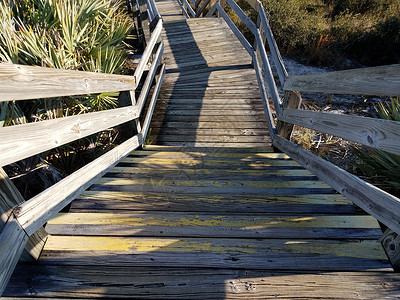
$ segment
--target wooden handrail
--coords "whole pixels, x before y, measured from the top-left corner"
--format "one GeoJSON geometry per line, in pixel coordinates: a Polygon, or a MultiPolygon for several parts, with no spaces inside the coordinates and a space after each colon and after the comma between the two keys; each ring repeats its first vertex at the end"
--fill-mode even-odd
{"type": "MultiPolygon", "coordinates": [[[[131,98],[130,105],[115,109],[44,121],[0,128],[0,150],[2,154],[0,158],[1,166],[59,146],[132,120],[138,120],[149,97],[150,89],[155,78],[155,85],[144,120],[143,128],[137,134],[31,199],[20,204],[13,208],[3,230],[0,234],[0,295],[4,290],[29,237],[44,224],[83,191],[130,153],[144,143],[157,98],[165,71],[165,65],[160,66],[164,46],[161,40],[162,19],[159,19],[157,24],[151,35],[141,59],[135,72],[134,76],[127,76],[63,70],[6,64],[0,64],[0,81],[5,82],[6,87],[0,86],[0,101],[66,96],[94,93],[128,91],[131,98]],[[148,63],[154,52],[151,66],[146,76],[138,101],[134,99],[134,92],[142,78],[145,67],[148,63]]],[[[158,11],[153,4],[152,14],[157,17],[158,11]]]]}
{"type": "Polygon", "coordinates": [[[0,80],[2,84],[0,87],[0,102],[5,101],[26,100],[38,98],[47,98],[65,96],[70,96],[88,94],[111,92],[131,90],[136,87],[136,81],[134,77],[129,76],[69,70],[65,70],[33,66],[29,66],[6,63],[0,63],[0,80]]]}
{"type": "Polygon", "coordinates": [[[400,96],[400,64],[391,65],[348,70],[323,73],[308,75],[293,76],[288,78],[284,85],[284,90],[293,90],[305,92],[316,92],[338,94],[372,95],[375,96],[400,96]]]}
{"type": "Polygon", "coordinates": [[[0,157],[0,166],[4,166],[17,161],[49,150],[54,148],[71,142],[132,120],[138,118],[139,115],[137,105],[115,109],[49,120],[19,125],[0,128],[0,151],[2,154],[0,157]]]}
{"type": "Polygon", "coordinates": [[[325,133],[334,135],[348,140],[389,152],[400,155],[400,122],[359,116],[338,114],[322,112],[285,108],[279,116],[279,120],[315,130],[325,133]]]}

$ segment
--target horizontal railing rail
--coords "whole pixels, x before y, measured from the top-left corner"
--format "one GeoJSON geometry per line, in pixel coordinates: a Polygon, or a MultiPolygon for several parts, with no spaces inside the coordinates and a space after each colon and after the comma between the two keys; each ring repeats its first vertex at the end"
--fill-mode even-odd
{"type": "Polygon", "coordinates": [[[137,133],[127,140],[34,197],[16,206],[4,217],[5,223],[0,230],[0,295],[4,290],[10,277],[29,238],[33,234],[50,219],[122,159],[144,143],[165,71],[165,66],[162,61],[164,45],[161,39],[162,20],[153,1],[149,0],[149,14],[153,19],[158,16],[157,22],[133,76],[128,76],[64,70],[8,64],[4,63],[0,64],[0,101],[22,100],[110,92],[119,92],[128,93],[130,104],[124,107],[102,111],[0,128],[0,165],[4,166],[36,154],[44,152],[101,131],[129,122],[136,122],[137,133]],[[140,83],[141,89],[137,101],[134,97],[140,83]],[[145,74],[146,66],[151,62],[150,67],[145,74]],[[142,125],[138,120],[142,116],[142,125]]]}

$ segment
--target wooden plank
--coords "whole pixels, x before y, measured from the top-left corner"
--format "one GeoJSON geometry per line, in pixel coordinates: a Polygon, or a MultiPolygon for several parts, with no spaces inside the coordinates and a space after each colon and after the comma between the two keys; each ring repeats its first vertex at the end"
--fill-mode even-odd
{"type": "Polygon", "coordinates": [[[317,92],[339,94],[353,94],[370,95],[393,96],[400,96],[400,64],[384,66],[374,67],[324,73],[320,74],[305,75],[289,77],[286,81],[284,87],[285,90],[292,90],[308,92],[317,92]]]}
{"type": "Polygon", "coordinates": [[[153,53],[154,46],[155,46],[161,34],[162,26],[162,19],[160,19],[152,33],[151,37],[143,53],[139,63],[136,69],[134,75],[135,80],[136,78],[136,84],[135,88],[139,85],[142,76],[151,54],[153,53]]]}
{"type": "Polygon", "coordinates": [[[117,232],[119,236],[174,237],[178,237],[245,238],[286,238],[291,239],[295,238],[304,239],[367,239],[376,240],[381,236],[382,232],[377,221],[373,217],[367,216],[309,216],[305,217],[293,216],[277,216],[231,215],[214,215],[179,213],[166,213],[160,214],[143,212],[139,214],[93,213],[67,213],[59,214],[47,223],[46,229],[51,235],[96,236],[114,236],[117,232]]]}
{"type": "Polygon", "coordinates": [[[238,122],[234,124],[221,121],[222,122],[197,122],[199,123],[193,122],[171,122],[167,121],[163,122],[161,121],[153,120],[151,124],[151,128],[155,128],[155,129],[163,127],[164,129],[169,128],[174,128],[179,127],[183,128],[194,129],[198,128],[198,130],[207,129],[217,128],[224,129],[230,129],[234,128],[239,129],[245,129],[249,130],[254,129],[261,129],[266,130],[267,125],[266,125],[265,121],[242,122],[238,122]]]}
{"type": "MultiPolygon", "coordinates": [[[[212,153],[216,152],[223,153],[244,153],[248,154],[255,153],[269,153],[274,152],[274,151],[272,147],[265,146],[263,147],[256,147],[238,148],[232,147],[228,149],[211,147],[196,147],[196,151],[212,152],[212,153]]],[[[188,151],[188,147],[178,147],[158,145],[144,145],[143,149],[147,151],[188,151]]]]}
{"type": "Polygon", "coordinates": [[[12,64],[11,63],[0,63],[0,79],[2,82],[0,89],[0,102],[4,101],[25,100],[31,99],[78,95],[98,93],[132,90],[136,87],[135,77],[131,76],[67,70],[12,64]]]}
{"type": "Polygon", "coordinates": [[[82,266],[42,266],[18,266],[17,270],[5,292],[4,296],[17,297],[29,297],[58,298],[63,297],[76,298],[82,290],[86,298],[124,298],[128,295],[133,298],[172,299],[235,299],[239,300],[247,298],[274,299],[279,297],[285,299],[321,299],[321,295],[326,299],[395,299],[399,296],[400,282],[398,274],[391,272],[312,272],[238,270],[198,268],[194,269],[184,268],[114,267],[101,265],[88,267],[82,266]],[[43,278],[57,278],[57,280],[43,280],[43,278]]]}
{"type": "Polygon", "coordinates": [[[203,169],[207,166],[217,167],[218,166],[225,167],[226,170],[232,167],[243,167],[247,166],[253,168],[267,167],[271,166],[294,167],[301,167],[297,162],[290,160],[264,159],[258,158],[254,159],[248,158],[250,159],[232,160],[228,159],[208,160],[201,158],[186,157],[166,159],[150,157],[146,156],[147,157],[127,157],[122,160],[121,163],[129,164],[133,164],[166,165],[187,165],[191,167],[197,165],[201,165],[203,169]]]}
{"type": "Polygon", "coordinates": [[[194,136],[178,135],[170,135],[164,134],[159,136],[151,136],[151,139],[156,139],[159,143],[170,142],[200,142],[223,143],[257,143],[262,144],[263,142],[267,146],[270,141],[270,138],[266,136],[239,136],[229,135],[207,136],[200,136],[192,135],[194,136]]]}
{"type": "Polygon", "coordinates": [[[283,121],[302,126],[340,137],[365,145],[400,155],[400,122],[381,119],[364,117],[351,115],[346,115],[312,111],[292,109],[285,109],[278,118],[283,121]]]}
{"type": "Polygon", "coordinates": [[[2,142],[0,145],[0,151],[2,154],[0,158],[0,165],[4,166],[11,163],[51,149],[115,126],[134,119],[138,117],[138,109],[134,106],[130,106],[104,111],[96,112],[61,118],[31,123],[0,128],[0,138],[2,142]]]}
{"type": "Polygon", "coordinates": [[[0,296],[6,287],[9,280],[14,270],[23,251],[28,240],[28,237],[24,231],[15,219],[12,214],[7,221],[0,235],[0,296]]]}
{"type": "MultiPolygon", "coordinates": [[[[196,149],[186,149],[186,151],[175,152],[171,151],[163,151],[151,152],[147,150],[137,150],[131,153],[135,156],[145,156],[153,158],[161,158],[159,157],[168,158],[182,158],[186,157],[197,158],[202,157],[200,158],[208,160],[210,159],[221,158],[244,159],[259,159],[263,158],[272,159],[290,159],[290,157],[283,153],[277,153],[265,152],[257,153],[251,152],[247,153],[227,152],[222,152],[217,149],[212,150],[208,152],[201,152],[196,149]]],[[[305,170],[301,171],[311,174],[311,173],[305,170]]],[[[115,171],[114,167],[111,171],[115,171]]]]}
{"type": "Polygon", "coordinates": [[[162,145],[169,146],[174,146],[195,147],[230,147],[228,148],[237,147],[247,148],[260,147],[271,146],[270,142],[266,143],[266,142],[220,142],[211,141],[211,142],[190,141],[180,142],[176,142],[170,141],[172,142],[163,142],[162,145]]]}
{"type": "Polygon", "coordinates": [[[142,142],[142,136],[138,134],[108,152],[52,186],[41,193],[20,205],[17,214],[17,220],[28,234],[33,234],[37,229],[48,221],[53,215],[57,213],[83,191],[104,174],[110,168],[114,166],[123,158],[139,146],[142,142]]]}
{"type": "MultiPolygon", "coordinates": [[[[199,110],[192,109],[176,110],[172,109],[168,111],[167,112],[168,115],[187,116],[193,116],[197,117],[201,115],[202,116],[212,116],[216,117],[221,116],[228,116],[232,117],[237,116],[242,116],[249,115],[247,116],[259,115],[263,116],[264,114],[263,110],[259,111],[254,111],[248,110],[244,111],[240,110],[214,110],[210,109],[210,110],[203,109],[199,111],[199,110]]],[[[159,113],[155,112],[155,116],[159,113]]]]}
{"type": "Polygon", "coordinates": [[[341,195],[335,194],[299,195],[281,195],[277,196],[265,195],[254,195],[232,194],[227,195],[219,194],[208,195],[202,194],[176,194],[170,195],[163,193],[145,192],[91,191],[87,191],[82,194],[72,203],[71,212],[82,212],[121,211],[125,213],[132,211],[166,211],[189,212],[214,212],[217,205],[219,213],[253,213],[257,215],[261,214],[265,215],[278,214],[284,215],[299,214],[306,216],[318,214],[354,214],[355,210],[349,201],[341,195]]]}
{"type": "Polygon", "coordinates": [[[148,184],[154,186],[186,186],[195,188],[196,187],[212,187],[219,188],[223,187],[225,188],[248,187],[254,189],[274,189],[283,188],[281,189],[290,188],[324,188],[329,189],[330,187],[322,181],[310,180],[312,181],[283,181],[279,182],[273,181],[251,181],[207,180],[202,180],[187,178],[180,178],[176,179],[168,178],[164,178],[158,181],[146,179],[120,178],[107,177],[103,177],[94,183],[97,185],[110,186],[144,185],[148,184]]]}
{"type": "Polygon", "coordinates": [[[287,154],[311,172],[315,174],[322,180],[327,183],[361,208],[397,233],[400,233],[400,225],[398,221],[400,214],[400,199],[368,183],[321,158],[293,143],[286,140],[279,136],[275,136],[274,145],[287,154]]]}
{"type": "Polygon", "coordinates": [[[241,137],[250,136],[267,136],[267,129],[261,129],[259,130],[255,129],[251,130],[245,129],[234,129],[234,124],[232,124],[232,128],[228,130],[224,130],[215,126],[215,129],[190,129],[180,128],[161,128],[158,130],[153,127],[152,134],[163,135],[176,135],[197,136],[195,137],[204,136],[218,136],[222,135],[229,136],[237,136],[241,137]]]}
{"type": "Polygon", "coordinates": [[[333,240],[269,239],[216,239],[210,238],[204,239],[196,238],[143,238],[113,237],[55,236],[50,236],[42,256],[42,262],[47,264],[68,265],[89,265],[128,266],[189,267],[238,268],[263,269],[333,271],[350,270],[391,270],[380,244],[375,241],[364,240],[342,241],[333,240]]]}

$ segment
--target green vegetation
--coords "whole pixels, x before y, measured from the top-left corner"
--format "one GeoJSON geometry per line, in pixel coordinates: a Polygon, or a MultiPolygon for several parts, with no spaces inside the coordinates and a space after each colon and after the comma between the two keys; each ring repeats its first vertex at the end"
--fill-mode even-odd
{"type": "MultiPolygon", "coordinates": [[[[279,47],[282,52],[300,58],[305,59],[307,63],[319,65],[328,65],[340,68],[347,66],[346,59],[350,59],[360,64],[369,65],[378,65],[396,63],[400,61],[400,10],[400,0],[395,0],[261,0],[270,18],[270,23],[279,47]]],[[[247,8],[247,12],[253,16],[253,20],[257,19],[254,12],[246,5],[245,0],[241,0],[241,7],[247,8]]]]}
{"type": "MultiPolygon", "coordinates": [[[[0,60],[7,62],[56,68],[108,73],[117,73],[121,71],[127,56],[125,41],[132,30],[133,23],[125,12],[123,0],[2,0],[0,4],[0,60]]],[[[25,185],[22,189],[27,197],[31,196],[61,177],[74,171],[86,162],[112,146],[116,134],[115,130],[109,130],[42,154],[14,164],[7,169],[8,173],[25,185]]],[[[117,94],[103,93],[104,94],[73,97],[59,97],[55,99],[39,99],[32,101],[12,101],[0,103],[0,126],[14,125],[62,117],[117,107],[117,94]]]]}

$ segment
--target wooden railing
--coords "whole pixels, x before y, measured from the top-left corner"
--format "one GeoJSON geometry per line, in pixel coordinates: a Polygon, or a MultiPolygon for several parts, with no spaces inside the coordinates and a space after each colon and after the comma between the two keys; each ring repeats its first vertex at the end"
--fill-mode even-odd
{"type": "Polygon", "coordinates": [[[148,131],[151,118],[165,72],[165,66],[162,62],[164,45],[161,39],[162,21],[153,0],[148,0],[150,21],[154,23],[154,29],[146,40],[147,45],[133,76],[129,76],[73,71],[0,63],[0,101],[11,101],[110,92],[119,92],[129,103],[125,107],[44,121],[0,128],[0,167],[20,160],[127,122],[133,122],[138,132],[116,147],[34,197],[26,201],[22,197],[4,171],[0,168],[0,296],[3,291],[27,243],[44,224],[82,192],[132,151],[143,144],[148,131]],[[143,114],[146,101],[148,105],[142,123],[138,120],[143,114]],[[141,88],[138,100],[135,96],[140,83],[141,88]],[[152,94],[149,90],[155,85],[152,94]]]}
{"type": "MultiPolygon", "coordinates": [[[[390,259],[393,251],[387,248],[391,242],[397,250],[400,246],[391,235],[386,234],[390,231],[397,237],[400,232],[400,199],[368,183],[293,143],[290,138],[294,124],[339,137],[358,143],[396,154],[400,154],[400,122],[365,117],[304,110],[299,109],[302,102],[300,92],[310,92],[365,95],[392,96],[400,96],[400,64],[387,66],[289,77],[272,32],[264,8],[259,0],[245,0],[258,14],[257,24],[250,19],[234,0],[217,0],[216,4],[210,9],[206,16],[210,17],[216,13],[224,19],[252,58],[259,85],[265,113],[273,145],[280,150],[288,155],[364,210],[389,228],[385,234],[392,240],[388,243],[383,242],[390,259]],[[252,46],[229,17],[224,8],[226,2],[254,36],[255,44],[252,46]],[[266,50],[266,46],[270,48],[272,62],[279,79],[278,83],[284,90],[283,101],[280,97],[266,50]],[[274,108],[278,122],[275,124],[272,114],[274,108]],[[268,99],[272,99],[273,107],[270,106],[268,99]]],[[[392,264],[399,268],[400,262],[392,260],[392,264]]]]}

